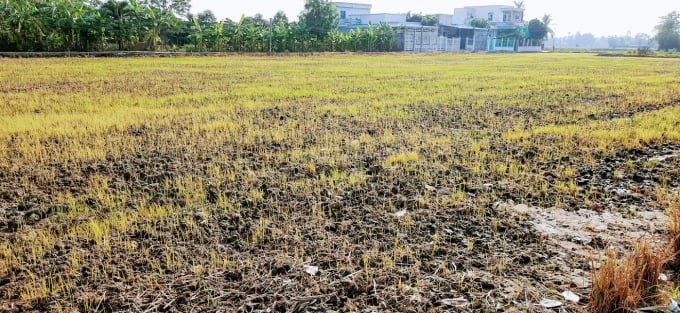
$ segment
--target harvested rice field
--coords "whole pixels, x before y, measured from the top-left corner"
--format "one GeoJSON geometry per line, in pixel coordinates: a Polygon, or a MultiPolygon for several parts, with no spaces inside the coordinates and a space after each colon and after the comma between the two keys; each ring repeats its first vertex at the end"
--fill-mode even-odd
{"type": "MultiPolygon", "coordinates": [[[[617,58],[578,54],[512,54],[404,55],[397,54],[258,57],[0,59],[0,312],[546,312],[583,312],[599,297],[598,271],[640,248],[642,240],[652,249],[665,246],[674,229],[669,224],[680,195],[680,59],[617,58]]],[[[680,279],[672,266],[664,267],[658,294],[672,293],[680,279]]],[[[663,304],[662,300],[643,298],[641,305],[663,304]]]]}

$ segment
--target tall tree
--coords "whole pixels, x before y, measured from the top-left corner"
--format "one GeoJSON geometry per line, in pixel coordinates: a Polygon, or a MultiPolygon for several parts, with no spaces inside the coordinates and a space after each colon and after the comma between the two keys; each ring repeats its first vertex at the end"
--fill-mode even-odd
{"type": "Polygon", "coordinates": [[[278,11],[274,16],[272,20],[273,25],[277,25],[281,23],[288,24],[289,22],[287,15],[282,11],[278,11]]]}
{"type": "Polygon", "coordinates": [[[217,23],[217,19],[213,12],[210,10],[206,10],[202,12],[201,12],[196,15],[196,18],[201,25],[206,26],[213,25],[211,24],[217,23]]]}
{"type": "Polygon", "coordinates": [[[169,13],[174,15],[177,17],[183,17],[187,15],[191,8],[190,0],[144,0],[139,3],[152,8],[152,9],[160,11],[163,13],[169,13]]]}
{"type": "Polygon", "coordinates": [[[544,14],[544,15],[541,20],[544,25],[545,25],[546,29],[552,38],[554,38],[555,33],[553,29],[550,26],[550,25],[552,21],[552,16],[549,14],[544,14]]]}
{"type": "Polygon", "coordinates": [[[529,39],[537,40],[541,40],[545,39],[548,33],[548,30],[546,26],[541,20],[538,19],[534,19],[529,22],[528,27],[529,39]]]}
{"type": "Polygon", "coordinates": [[[300,24],[305,26],[308,32],[316,39],[324,39],[332,31],[337,29],[339,24],[339,14],[335,5],[328,0],[306,0],[304,10],[300,16],[300,24]]]}
{"type": "Polygon", "coordinates": [[[673,49],[680,50],[680,12],[674,11],[665,16],[662,17],[660,23],[656,27],[656,31],[655,40],[658,42],[660,50],[669,50],[673,49]]]}
{"type": "MultiPolygon", "coordinates": [[[[146,35],[150,50],[155,50],[155,46],[157,42],[164,44],[166,39],[170,33],[177,33],[185,24],[179,19],[187,16],[191,7],[190,0],[139,0],[139,4],[143,9],[146,25],[148,32],[146,35]]],[[[189,29],[193,21],[189,20],[189,29]]]]}
{"type": "Polygon", "coordinates": [[[516,8],[521,9],[525,9],[525,1],[523,0],[519,0],[517,1],[513,1],[513,2],[516,7],[516,8]]]}
{"type": "Polygon", "coordinates": [[[101,6],[100,11],[105,23],[106,34],[115,41],[119,50],[124,50],[129,43],[133,40],[135,33],[134,15],[135,13],[133,7],[130,2],[126,0],[121,1],[109,0],[101,6]]]}

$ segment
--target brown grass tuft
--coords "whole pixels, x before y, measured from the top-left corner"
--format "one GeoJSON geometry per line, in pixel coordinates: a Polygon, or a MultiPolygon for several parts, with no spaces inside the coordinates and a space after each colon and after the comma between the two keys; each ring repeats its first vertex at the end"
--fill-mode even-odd
{"type": "Polygon", "coordinates": [[[667,213],[670,219],[669,231],[671,236],[670,251],[675,258],[680,252],[680,197],[676,196],[669,204],[667,211],[667,213]]]}
{"type": "Polygon", "coordinates": [[[594,313],[626,312],[636,308],[642,303],[653,302],[658,295],[659,283],[659,276],[669,258],[667,255],[656,253],[649,243],[641,242],[636,247],[634,251],[619,263],[615,253],[609,250],[605,261],[599,270],[593,270],[593,284],[590,296],[590,302],[588,306],[588,311],[594,313]]]}

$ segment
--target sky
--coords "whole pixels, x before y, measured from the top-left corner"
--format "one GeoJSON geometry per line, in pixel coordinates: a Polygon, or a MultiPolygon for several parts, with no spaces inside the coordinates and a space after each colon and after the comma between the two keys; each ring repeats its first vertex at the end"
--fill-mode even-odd
{"type": "MultiPolygon", "coordinates": [[[[565,36],[579,32],[584,33],[591,33],[597,36],[612,35],[624,35],[629,31],[634,35],[638,33],[652,34],[655,26],[658,22],[660,17],[676,10],[680,11],[680,0],[648,0],[643,2],[623,0],[525,0],[526,9],[525,19],[539,18],[546,14],[551,14],[553,22],[551,28],[556,31],[556,37],[565,36]]],[[[239,20],[242,14],[250,16],[260,12],[265,18],[273,16],[278,10],[284,11],[291,20],[295,20],[304,7],[304,0],[192,0],[192,12],[197,13],[208,9],[214,12],[218,19],[228,18],[234,20],[239,20]]],[[[342,0],[346,2],[368,3],[373,5],[372,13],[405,13],[409,11],[427,14],[437,13],[452,14],[455,8],[472,5],[488,5],[493,4],[512,5],[512,0],[424,0],[412,1],[376,0],[342,0]]]]}

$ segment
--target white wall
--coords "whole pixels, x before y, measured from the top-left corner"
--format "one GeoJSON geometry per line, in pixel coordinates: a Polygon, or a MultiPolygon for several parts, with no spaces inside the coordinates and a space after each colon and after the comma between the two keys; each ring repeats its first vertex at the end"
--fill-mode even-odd
{"type": "Polygon", "coordinates": [[[395,25],[401,25],[406,23],[406,14],[361,14],[357,15],[351,15],[350,18],[353,19],[360,19],[361,23],[366,25],[370,23],[373,25],[377,25],[381,23],[385,23],[395,25]]]}
{"type": "Polygon", "coordinates": [[[449,14],[437,14],[437,19],[438,17],[439,24],[444,25],[454,25],[453,22],[453,20],[454,16],[449,14]]]}
{"type": "Polygon", "coordinates": [[[404,32],[404,51],[421,52],[434,52],[439,50],[439,46],[438,29],[435,27],[407,27],[404,32]]]}
{"type": "Polygon", "coordinates": [[[345,11],[345,18],[350,18],[350,16],[357,15],[366,14],[370,14],[372,6],[371,5],[340,2],[336,2],[335,5],[339,13],[342,15],[341,11],[345,11]]]}
{"type": "Polygon", "coordinates": [[[520,46],[519,48],[518,46],[518,52],[540,52],[542,51],[542,47],[540,46],[523,46],[525,47],[520,46]]]}
{"type": "Polygon", "coordinates": [[[498,5],[494,6],[474,6],[454,9],[453,23],[458,25],[467,24],[471,18],[477,18],[487,20],[492,24],[499,23],[511,23],[518,22],[514,19],[514,15],[509,16],[509,20],[504,22],[504,11],[515,11],[519,10],[511,6],[498,5]],[[489,20],[489,14],[492,14],[492,20],[489,20]]]}
{"type": "Polygon", "coordinates": [[[461,38],[448,38],[440,35],[439,40],[439,50],[442,51],[450,51],[448,52],[456,51],[460,51],[461,42],[461,38]]]}

